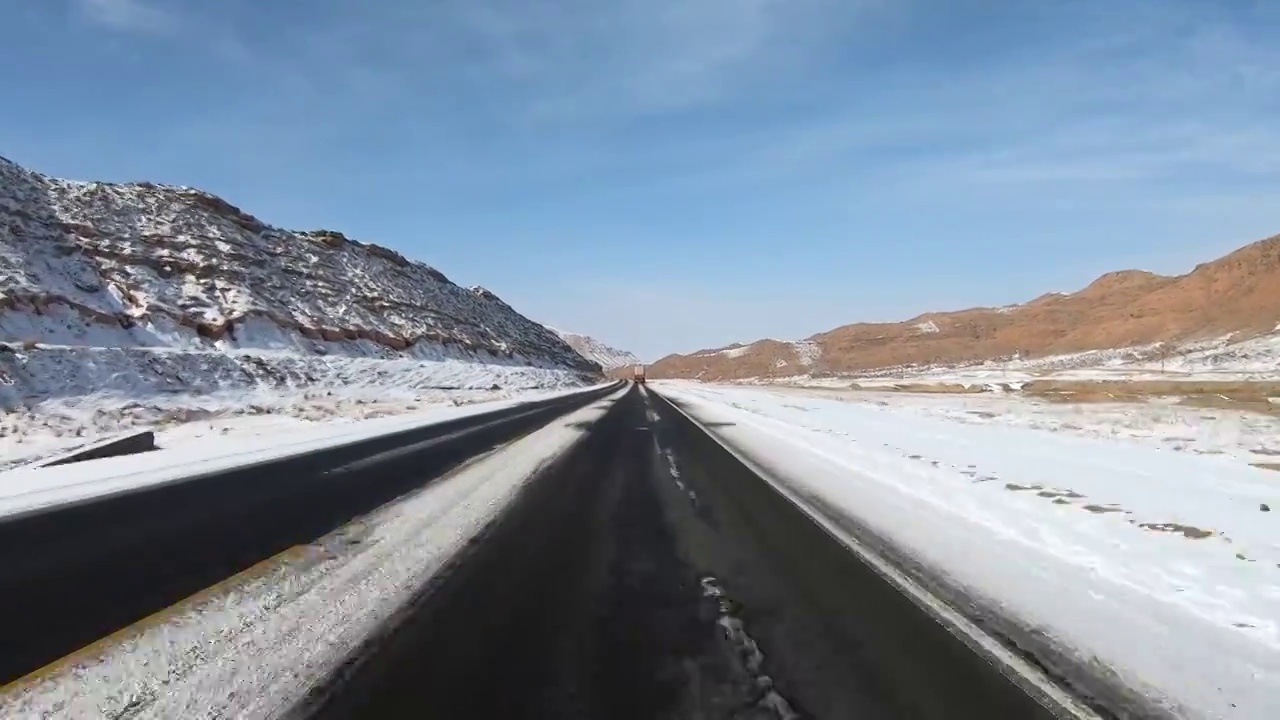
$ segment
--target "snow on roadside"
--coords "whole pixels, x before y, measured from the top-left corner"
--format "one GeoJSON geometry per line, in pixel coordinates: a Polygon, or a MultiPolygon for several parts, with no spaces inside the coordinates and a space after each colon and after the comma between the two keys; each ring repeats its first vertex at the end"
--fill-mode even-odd
{"type": "Polygon", "coordinates": [[[204,434],[204,424],[189,424],[157,435],[160,451],[47,468],[25,467],[0,473],[0,517],[44,507],[250,464],[489,412],[525,402],[583,392],[582,387],[564,391],[523,395],[513,399],[458,406],[441,406],[410,414],[346,423],[294,423],[291,427],[277,422],[255,422],[239,428],[237,424],[223,426],[241,431],[204,434]]]}
{"type": "Polygon", "coordinates": [[[1273,334],[1238,343],[1230,343],[1228,338],[1220,338],[1200,343],[1166,359],[1163,363],[1151,360],[1134,364],[1138,368],[1154,371],[1193,374],[1210,372],[1217,373],[1229,372],[1251,374],[1260,374],[1272,379],[1280,376],[1280,334],[1273,334]]]}
{"type": "Polygon", "coordinates": [[[301,697],[308,687],[338,665],[370,633],[506,506],[533,472],[570,448],[582,434],[581,424],[596,421],[627,389],[571,414],[462,469],[452,477],[355,522],[308,547],[309,554],[278,561],[260,573],[194,601],[116,643],[0,692],[0,717],[128,717],[132,720],[208,717],[265,718],[275,716],[301,697]]]}
{"type": "Polygon", "coordinates": [[[1217,457],[1225,461],[1252,464],[1280,463],[1280,417],[1245,411],[1177,405],[1176,398],[1154,398],[1145,402],[1085,403],[1055,402],[1007,393],[971,394],[928,394],[777,387],[774,392],[839,400],[891,414],[938,418],[970,425],[1019,427],[1048,432],[1136,443],[1168,451],[1217,457]]]}
{"type": "MultiPolygon", "coordinates": [[[[390,359],[331,356],[312,357],[282,352],[224,353],[150,349],[46,347],[0,357],[0,471],[120,432],[141,429],[165,429],[188,423],[206,425],[225,418],[271,415],[311,422],[347,421],[416,412],[434,404],[458,404],[514,397],[531,392],[583,387],[583,375],[568,370],[486,361],[485,357],[390,359]]],[[[219,423],[219,428],[239,425],[219,423]]]]}
{"type": "Polygon", "coordinates": [[[1269,471],[1224,462],[1217,458],[1162,451],[1139,445],[997,425],[969,425],[842,402],[738,388],[656,380],[655,389],[680,403],[723,440],[765,467],[790,490],[832,505],[1009,617],[1043,631],[1065,649],[1110,667],[1124,683],[1174,709],[1182,717],[1263,720],[1280,716],[1280,519],[1280,506],[1280,485],[1269,471]]]}

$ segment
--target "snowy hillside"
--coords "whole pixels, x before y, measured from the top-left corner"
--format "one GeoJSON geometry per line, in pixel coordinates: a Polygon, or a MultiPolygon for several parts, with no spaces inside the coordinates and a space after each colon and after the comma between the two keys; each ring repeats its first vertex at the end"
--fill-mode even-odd
{"type": "Polygon", "coordinates": [[[640,363],[639,358],[630,352],[616,349],[588,336],[547,327],[584,358],[599,365],[606,370],[640,363]]]}
{"type": "MultiPolygon", "coordinates": [[[[271,226],[213,195],[187,187],[66,181],[47,177],[0,158],[0,405],[38,425],[50,424],[85,435],[143,422],[121,417],[139,406],[151,409],[140,416],[179,416],[196,406],[205,412],[214,393],[221,409],[245,405],[236,398],[252,394],[258,407],[286,410],[304,396],[346,397],[357,393],[361,402],[419,400],[466,391],[473,400],[527,390],[582,385],[600,377],[600,368],[579,355],[554,333],[518,313],[486,289],[459,287],[433,268],[376,245],[357,242],[333,231],[292,232],[271,226]],[[70,406],[91,414],[93,422],[65,414],[70,406]]],[[[5,436],[15,433],[11,417],[5,421],[5,436]]]]}
{"type": "Polygon", "coordinates": [[[60,181],[0,160],[0,301],[4,308],[0,337],[72,345],[172,347],[187,349],[267,349],[320,354],[318,340],[366,345],[354,355],[406,350],[423,343],[522,364],[592,370],[552,333],[514,311],[484,290],[460,288],[434,269],[379,246],[359,243],[332,231],[293,232],[271,227],[218,198],[194,189],[144,184],[119,185],[60,181]]]}

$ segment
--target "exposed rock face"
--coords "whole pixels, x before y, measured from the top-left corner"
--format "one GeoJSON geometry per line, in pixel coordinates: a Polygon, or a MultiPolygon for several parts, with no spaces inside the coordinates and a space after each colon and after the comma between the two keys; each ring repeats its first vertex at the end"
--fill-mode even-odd
{"type": "Polygon", "coordinates": [[[146,183],[118,184],[57,180],[0,159],[0,339],[75,346],[177,348],[194,351],[283,350],[304,354],[347,354],[395,358],[416,348],[424,355],[478,359],[599,374],[599,369],[546,328],[528,319],[486,291],[472,291],[455,285],[437,270],[383,247],[354,241],[335,231],[292,232],[271,226],[222,199],[195,189],[146,183]]]}
{"type": "Polygon", "coordinates": [[[1135,270],[1107,273],[1078,293],[1050,293],[1022,305],[930,313],[899,323],[861,323],[843,326],[799,342],[765,341],[662,358],[649,368],[653,377],[696,377],[708,380],[834,373],[851,373],[898,366],[950,365],[1006,358],[1016,355],[1033,357],[1161,343],[1175,344],[1234,333],[1239,340],[1274,331],[1280,321],[1280,235],[1250,245],[1181,276],[1168,277],[1135,270]]]}
{"type": "Polygon", "coordinates": [[[611,347],[589,336],[560,330],[548,327],[584,358],[599,365],[607,371],[640,363],[639,358],[632,353],[611,347]]]}

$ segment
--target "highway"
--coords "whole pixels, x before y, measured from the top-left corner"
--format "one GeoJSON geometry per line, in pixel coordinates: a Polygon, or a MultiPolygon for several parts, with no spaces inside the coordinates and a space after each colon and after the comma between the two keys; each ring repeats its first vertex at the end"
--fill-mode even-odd
{"type": "Polygon", "coordinates": [[[346,668],[295,711],[295,718],[329,719],[359,717],[635,718],[1050,718],[1056,715],[928,616],[668,403],[650,393],[632,390],[592,430],[570,456],[538,477],[520,503],[444,580],[429,588],[346,668]]]}
{"type": "MultiPolygon", "coordinates": [[[[538,472],[501,516],[330,675],[289,711],[289,720],[353,718],[858,718],[1062,718],[1075,716],[1024,678],[977,651],[891,584],[672,405],[650,390],[634,386],[564,455],[538,472]]],[[[606,395],[596,391],[268,464],[153,491],[0,523],[0,548],[8,571],[0,578],[0,622],[4,622],[3,678],[13,680],[291,546],[308,542],[359,515],[442,477],[453,467],[606,395]]]]}

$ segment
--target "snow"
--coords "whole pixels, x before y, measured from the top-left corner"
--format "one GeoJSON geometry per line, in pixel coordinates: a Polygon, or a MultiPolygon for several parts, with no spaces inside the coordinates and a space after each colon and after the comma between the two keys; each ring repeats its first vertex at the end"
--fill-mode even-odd
{"type": "Polygon", "coordinates": [[[50,506],[69,503],[267,461],[511,407],[521,403],[582,392],[581,387],[569,391],[523,395],[519,399],[432,408],[412,414],[346,423],[306,423],[270,417],[242,418],[240,423],[188,424],[157,434],[159,451],[45,468],[30,466],[0,473],[0,518],[50,506]]]}
{"type": "Polygon", "coordinates": [[[1264,376],[1269,379],[1280,378],[1280,334],[1274,334],[1231,344],[1230,338],[1219,338],[1192,346],[1179,353],[1166,358],[1163,364],[1157,361],[1148,361],[1135,364],[1136,368],[1191,375],[1233,373],[1264,376]]]}
{"type": "Polygon", "coordinates": [[[276,716],[300,698],[312,684],[337,667],[360,642],[512,502],[530,475],[571,447],[582,435],[581,425],[598,420],[626,389],[571,414],[463,468],[453,476],[336,531],[298,553],[282,555],[179,606],[115,642],[0,692],[0,717],[122,717],[125,712],[132,720],[210,717],[264,718],[276,716]]]}
{"type": "Polygon", "coordinates": [[[806,367],[811,366],[821,358],[822,352],[821,345],[815,341],[792,341],[790,344],[797,355],[801,363],[806,367]]]}
{"type": "Polygon", "coordinates": [[[313,422],[358,419],[414,412],[430,404],[486,401],[535,392],[571,389],[584,385],[581,374],[565,369],[541,368],[480,356],[428,355],[424,347],[417,358],[381,359],[376,357],[312,356],[289,352],[185,351],[151,348],[75,348],[55,346],[0,354],[0,464],[0,470],[115,433],[146,428],[162,430],[184,422],[205,422],[221,418],[271,414],[313,422]]]}
{"type": "Polygon", "coordinates": [[[596,363],[606,370],[632,365],[640,364],[640,359],[632,353],[614,348],[589,336],[561,330],[546,326],[580,355],[588,360],[596,363]]]}
{"type": "Polygon", "coordinates": [[[488,290],[460,287],[433,268],[380,246],[357,242],[331,231],[295,232],[273,227],[213,196],[190,188],[150,184],[83,183],[47,177],[0,159],[0,467],[11,466],[115,432],[235,414],[277,413],[308,419],[327,416],[357,417],[407,411],[422,403],[492,399],[528,391],[578,387],[598,379],[598,370],[549,330],[521,315],[488,290]]]}
{"type": "MultiPolygon", "coordinates": [[[[695,354],[689,357],[701,357],[722,356],[730,358],[737,358],[745,356],[752,352],[755,346],[763,342],[774,342],[788,345],[796,354],[800,364],[806,367],[812,366],[822,355],[822,349],[819,343],[808,340],[795,341],[772,338],[766,338],[750,343],[737,344],[727,348],[707,353],[695,354]]],[[[784,367],[788,365],[787,361],[780,360],[775,362],[774,367],[784,367]]]]}
{"type": "Polygon", "coordinates": [[[1262,512],[1263,503],[1280,511],[1280,487],[1275,474],[1226,458],[1172,451],[1135,442],[1089,437],[1005,424],[972,424],[879,406],[750,389],[656,380],[653,388],[679,402],[718,437],[769,471],[774,481],[817,516],[822,505],[853,518],[954,585],[1023,626],[1043,631],[1059,648],[1109,667],[1121,681],[1188,718],[1267,719],[1280,716],[1280,535],[1275,512],[1262,512]]]}
{"type": "Polygon", "coordinates": [[[939,327],[931,320],[916,324],[915,327],[920,333],[929,334],[939,333],[940,331],[939,327]]]}
{"type": "Polygon", "coordinates": [[[5,302],[4,328],[12,339],[100,347],[174,346],[178,334],[181,347],[263,349],[306,346],[310,340],[361,340],[393,350],[423,342],[540,361],[547,367],[588,369],[577,355],[546,328],[520,315],[487,290],[459,287],[433,268],[378,246],[356,242],[330,231],[293,232],[269,226],[220,199],[194,189],[161,185],[86,183],[50,178],[0,159],[0,288],[5,302]],[[268,331],[266,344],[253,329],[257,321],[268,331]],[[98,335],[98,339],[75,340],[68,335],[98,335]]]}
{"type": "Polygon", "coordinates": [[[805,374],[776,378],[748,378],[740,382],[754,384],[779,384],[847,387],[851,382],[866,387],[889,386],[899,383],[941,383],[971,386],[995,383],[1016,383],[1039,379],[1072,380],[1213,381],[1251,382],[1262,381],[1280,381],[1280,332],[1242,340],[1231,335],[1169,346],[1159,343],[1036,357],[1013,357],[959,365],[892,366],[836,376],[812,377],[805,374]]]}
{"type": "Polygon", "coordinates": [[[906,417],[919,416],[978,426],[1007,426],[1143,445],[1150,448],[1214,457],[1222,461],[1247,465],[1280,462],[1280,417],[1255,412],[1179,405],[1176,398],[1159,398],[1144,402],[1084,403],[1053,402],[1011,393],[998,393],[949,395],[778,387],[777,392],[845,401],[884,413],[906,417]]]}

